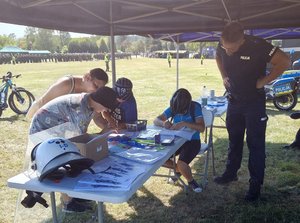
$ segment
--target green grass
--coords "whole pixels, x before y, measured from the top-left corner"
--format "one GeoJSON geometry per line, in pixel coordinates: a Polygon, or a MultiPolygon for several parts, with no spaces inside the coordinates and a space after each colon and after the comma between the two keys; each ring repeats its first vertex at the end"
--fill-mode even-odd
{"type": "MultiPolygon", "coordinates": [[[[281,112],[275,109],[272,103],[267,103],[269,119],[267,131],[267,152],[265,184],[262,193],[264,200],[253,204],[243,203],[243,196],[248,187],[249,174],[247,169],[248,151],[245,145],[242,167],[239,172],[239,180],[227,186],[218,186],[213,183],[211,171],[207,189],[203,193],[186,195],[181,187],[167,184],[165,178],[151,177],[144,185],[127,203],[117,204],[105,203],[105,222],[112,222],[208,222],[271,222],[300,222],[300,150],[294,149],[290,150],[282,149],[283,146],[292,142],[299,127],[299,121],[295,121],[289,118],[290,112],[281,112]]],[[[167,60],[157,59],[134,58],[130,60],[116,60],[117,77],[125,76],[131,79],[134,85],[134,91],[137,101],[140,119],[147,119],[150,124],[157,115],[161,113],[168,104],[171,96],[176,88],[176,73],[175,60],[172,60],[172,68],[168,68],[167,60]]],[[[18,190],[6,187],[6,180],[22,171],[27,143],[28,130],[30,122],[22,115],[17,115],[7,108],[0,119],[0,158],[0,189],[0,223],[13,223],[18,194],[18,190]]],[[[38,98],[50,85],[61,76],[69,74],[80,75],[95,67],[105,67],[104,61],[94,61],[92,62],[78,62],[4,65],[0,65],[0,74],[4,74],[8,71],[24,74],[21,78],[16,80],[16,84],[29,90],[38,98]]],[[[199,60],[189,59],[183,59],[179,61],[179,86],[189,89],[194,99],[199,97],[203,85],[216,90],[216,95],[222,95],[224,90],[216,64],[214,60],[205,60],[202,67],[199,60]]],[[[214,139],[217,173],[222,173],[226,162],[227,146],[228,141],[226,129],[215,129],[214,139]]],[[[25,210],[18,205],[18,213],[23,212],[18,216],[19,222],[51,222],[51,209],[39,208],[37,204],[32,210],[25,210]],[[30,220],[26,221],[23,219],[28,215],[30,220]]],[[[59,214],[62,222],[89,222],[90,215],[67,215],[59,214]]],[[[202,160],[196,160],[193,168],[198,169],[202,167],[202,160]]],[[[89,128],[89,132],[98,131],[93,123],[89,128]]],[[[221,119],[216,119],[217,124],[224,124],[221,119]]],[[[159,173],[166,173],[166,169],[160,168],[159,173]]],[[[299,103],[294,110],[300,110],[299,103]]]]}

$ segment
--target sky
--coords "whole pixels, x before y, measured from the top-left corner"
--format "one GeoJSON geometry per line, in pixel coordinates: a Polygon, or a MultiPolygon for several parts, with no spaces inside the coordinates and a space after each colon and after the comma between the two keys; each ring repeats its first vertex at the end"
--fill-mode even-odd
{"type": "MultiPolygon", "coordinates": [[[[12,33],[16,33],[15,34],[17,38],[22,38],[24,36],[25,30],[27,26],[16,25],[12,24],[4,23],[0,23],[0,35],[8,35],[12,33]]],[[[71,37],[88,37],[91,35],[79,33],[71,33],[70,31],[71,37]]]]}

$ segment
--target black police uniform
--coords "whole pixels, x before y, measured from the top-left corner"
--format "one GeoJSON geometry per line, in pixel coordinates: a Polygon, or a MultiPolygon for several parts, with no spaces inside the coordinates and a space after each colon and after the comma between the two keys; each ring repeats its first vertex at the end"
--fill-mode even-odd
{"type": "Polygon", "coordinates": [[[265,164],[265,135],[267,119],[265,104],[265,94],[264,89],[257,89],[256,84],[257,80],[266,74],[266,66],[278,48],[272,45],[263,39],[252,36],[245,35],[245,41],[239,50],[229,57],[223,48],[219,45],[217,49],[217,53],[221,60],[229,79],[230,86],[227,90],[229,94],[229,100],[226,121],[226,125],[229,136],[229,141],[228,156],[225,173],[228,176],[235,176],[241,165],[244,140],[245,130],[246,132],[246,140],[249,150],[248,168],[250,173],[250,180],[257,182],[259,184],[263,184],[265,164]]]}

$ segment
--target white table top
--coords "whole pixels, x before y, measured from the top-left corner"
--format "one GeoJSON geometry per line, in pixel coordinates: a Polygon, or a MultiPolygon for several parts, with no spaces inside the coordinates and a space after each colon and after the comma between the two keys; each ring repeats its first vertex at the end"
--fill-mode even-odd
{"type": "Polygon", "coordinates": [[[214,116],[216,117],[220,117],[224,115],[226,113],[227,109],[228,103],[226,103],[222,106],[216,107],[205,106],[206,108],[206,109],[210,110],[214,110],[214,116]]]}
{"type": "MultiPolygon", "coordinates": [[[[224,96],[225,103],[221,106],[210,106],[206,105],[205,108],[208,110],[212,110],[214,112],[214,116],[216,117],[220,117],[224,115],[226,113],[228,105],[228,102],[226,98],[224,96]]],[[[201,104],[201,98],[200,98],[195,101],[201,104]]]]}
{"type": "Polygon", "coordinates": [[[186,141],[181,138],[177,138],[173,146],[167,146],[165,150],[166,152],[164,157],[155,163],[151,165],[144,164],[146,169],[144,173],[138,176],[136,180],[133,182],[129,191],[107,191],[103,192],[95,191],[74,191],[74,187],[77,183],[80,177],[80,174],[78,177],[74,178],[65,177],[58,183],[46,179],[42,182],[39,181],[34,171],[26,171],[8,179],[7,183],[8,187],[19,189],[29,190],[34,191],[46,193],[55,192],[59,192],[68,194],[71,197],[81,198],[91,200],[102,202],[119,203],[126,202],[164,163],[171,155],[175,153],[180,146],[186,141]]]}

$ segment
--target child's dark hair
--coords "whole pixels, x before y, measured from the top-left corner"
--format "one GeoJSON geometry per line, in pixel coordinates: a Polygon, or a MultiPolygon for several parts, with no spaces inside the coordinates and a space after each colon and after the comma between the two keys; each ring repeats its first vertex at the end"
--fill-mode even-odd
{"type": "Polygon", "coordinates": [[[170,101],[170,105],[172,117],[176,115],[177,114],[186,114],[190,109],[192,99],[191,95],[189,91],[183,88],[180,88],[174,93],[170,101]]]}
{"type": "Polygon", "coordinates": [[[100,68],[95,68],[91,70],[89,71],[91,72],[89,72],[92,78],[99,79],[97,80],[102,80],[107,83],[108,81],[108,76],[106,72],[100,68]]]}

